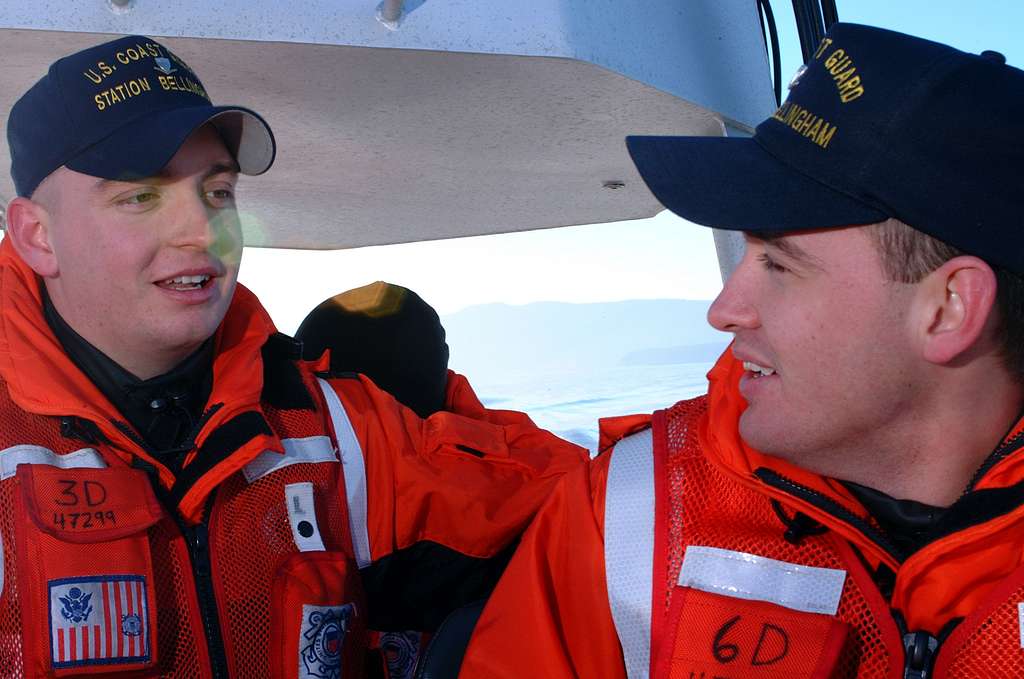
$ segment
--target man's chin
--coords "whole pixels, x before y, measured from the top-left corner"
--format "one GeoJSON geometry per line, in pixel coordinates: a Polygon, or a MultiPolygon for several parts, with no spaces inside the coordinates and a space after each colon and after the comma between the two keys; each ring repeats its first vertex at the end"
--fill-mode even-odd
{"type": "Polygon", "coordinates": [[[765,418],[763,413],[758,412],[758,408],[750,407],[740,416],[739,425],[739,432],[742,438],[747,444],[760,452],[775,455],[783,446],[782,442],[785,437],[780,430],[780,423],[777,417],[765,418]]]}
{"type": "Polygon", "coordinates": [[[196,350],[205,342],[217,332],[221,321],[214,323],[214,318],[203,318],[163,328],[154,333],[153,342],[158,345],[163,346],[168,352],[186,357],[196,350]]]}

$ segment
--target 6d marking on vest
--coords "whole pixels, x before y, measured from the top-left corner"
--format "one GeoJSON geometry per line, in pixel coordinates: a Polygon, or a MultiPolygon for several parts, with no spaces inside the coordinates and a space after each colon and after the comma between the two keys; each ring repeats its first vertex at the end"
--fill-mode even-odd
{"type": "MultiPolygon", "coordinates": [[[[789,653],[789,634],[783,627],[769,622],[763,622],[756,644],[749,662],[752,667],[772,665],[786,658],[789,653]]],[[[735,644],[726,642],[725,638],[735,625],[743,620],[742,615],[735,615],[724,623],[716,633],[712,647],[712,652],[716,660],[724,664],[730,663],[738,659],[741,653],[740,648],[735,644]]]]}
{"type": "Polygon", "coordinates": [[[849,630],[844,623],[829,615],[800,611],[763,601],[741,599],[686,587],[676,587],[672,595],[672,604],[666,623],[665,643],[658,652],[656,676],[685,677],[692,679],[766,679],[780,677],[830,677],[849,630]]]}
{"type": "MultiPolygon", "coordinates": [[[[750,658],[742,657],[745,649],[741,649],[739,645],[729,642],[727,638],[736,626],[745,624],[742,615],[736,615],[724,622],[715,635],[711,650],[715,660],[724,665],[735,663],[740,666],[761,667],[774,665],[784,660],[789,654],[790,643],[788,632],[780,626],[767,622],[761,623],[761,630],[750,658]]],[[[716,672],[711,673],[703,669],[690,669],[688,679],[738,679],[749,675],[745,667],[737,667],[738,674],[716,672]]]]}

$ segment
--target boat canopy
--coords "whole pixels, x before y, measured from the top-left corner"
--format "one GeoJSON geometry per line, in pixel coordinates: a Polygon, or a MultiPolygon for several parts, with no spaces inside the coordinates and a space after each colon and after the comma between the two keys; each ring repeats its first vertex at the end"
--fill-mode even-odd
{"type": "MultiPolygon", "coordinates": [[[[242,180],[247,245],[274,247],[332,249],[507,232],[650,217],[661,210],[631,164],[622,139],[628,134],[708,135],[745,134],[775,108],[757,4],[751,0],[520,0],[505,2],[458,0],[304,0],[286,4],[264,0],[102,0],[21,2],[0,1],[0,121],[5,125],[12,103],[60,56],[115,36],[138,33],[156,37],[194,66],[215,102],[248,105],[269,120],[278,141],[278,160],[267,177],[242,180]]],[[[12,198],[7,144],[0,150],[0,201],[12,198]]]]}

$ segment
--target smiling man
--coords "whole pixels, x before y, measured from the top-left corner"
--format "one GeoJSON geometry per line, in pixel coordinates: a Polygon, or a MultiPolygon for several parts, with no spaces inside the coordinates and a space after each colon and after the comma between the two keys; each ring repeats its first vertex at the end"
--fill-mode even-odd
{"type": "Polygon", "coordinates": [[[121,367],[143,380],[166,373],[213,336],[234,294],[241,252],[241,239],[234,196],[239,167],[211,124],[193,131],[175,155],[152,177],[143,182],[99,178],[63,167],[50,174],[33,193],[32,200],[18,199],[12,203],[13,243],[27,264],[44,279],[49,302],[62,320],[121,367]],[[111,322],[117,315],[134,319],[133,324],[111,322]]]}
{"type": "Polygon", "coordinates": [[[243,242],[234,198],[237,176],[264,173],[274,161],[275,145],[268,123],[247,108],[212,105],[199,79],[180,58],[150,38],[135,35],[61,58],[12,108],[7,128],[17,197],[8,205],[6,238],[0,247],[0,599],[0,667],[12,677],[109,676],[314,678],[410,675],[418,637],[401,636],[404,663],[369,657],[370,647],[389,648],[386,631],[431,632],[450,610],[486,595],[508,558],[508,549],[560,474],[584,460],[584,451],[536,428],[528,418],[492,418],[468,391],[463,401],[475,419],[448,412],[423,421],[361,375],[330,373],[327,354],[315,362],[300,361],[301,345],[276,331],[255,297],[236,282],[243,242]]]}
{"type": "Polygon", "coordinates": [[[1024,74],[994,52],[972,55],[932,42],[871,27],[837,24],[791,85],[789,99],[750,139],[630,137],[627,146],[650,190],[672,211],[699,224],[745,232],[746,253],[708,313],[710,324],[736,338],[709,374],[709,394],[645,417],[605,422],[603,455],[562,480],[526,535],[476,628],[462,677],[731,678],[1018,677],[1024,675],[1024,331],[1024,74]]]}

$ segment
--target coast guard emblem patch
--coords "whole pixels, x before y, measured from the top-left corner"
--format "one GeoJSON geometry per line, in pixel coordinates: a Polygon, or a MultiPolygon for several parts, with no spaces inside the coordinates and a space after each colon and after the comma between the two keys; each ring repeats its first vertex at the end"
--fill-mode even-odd
{"type": "Polygon", "coordinates": [[[155,61],[157,65],[154,69],[166,75],[170,75],[178,70],[172,66],[170,59],[163,57],[155,57],[155,61]]]}
{"type": "Polygon", "coordinates": [[[52,666],[56,669],[114,664],[147,663],[150,658],[150,637],[146,578],[142,576],[130,575],[82,577],[53,580],[48,583],[49,597],[50,641],[52,666]]]}
{"type": "Polygon", "coordinates": [[[349,604],[341,606],[326,606],[304,605],[302,615],[302,626],[300,631],[298,677],[302,679],[341,679],[341,665],[344,640],[351,621],[356,614],[355,604],[349,604]]]}
{"type": "Polygon", "coordinates": [[[419,632],[409,631],[405,632],[390,632],[382,633],[379,644],[388,670],[388,679],[413,679],[417,665],[422,637],[419,632]]]}

